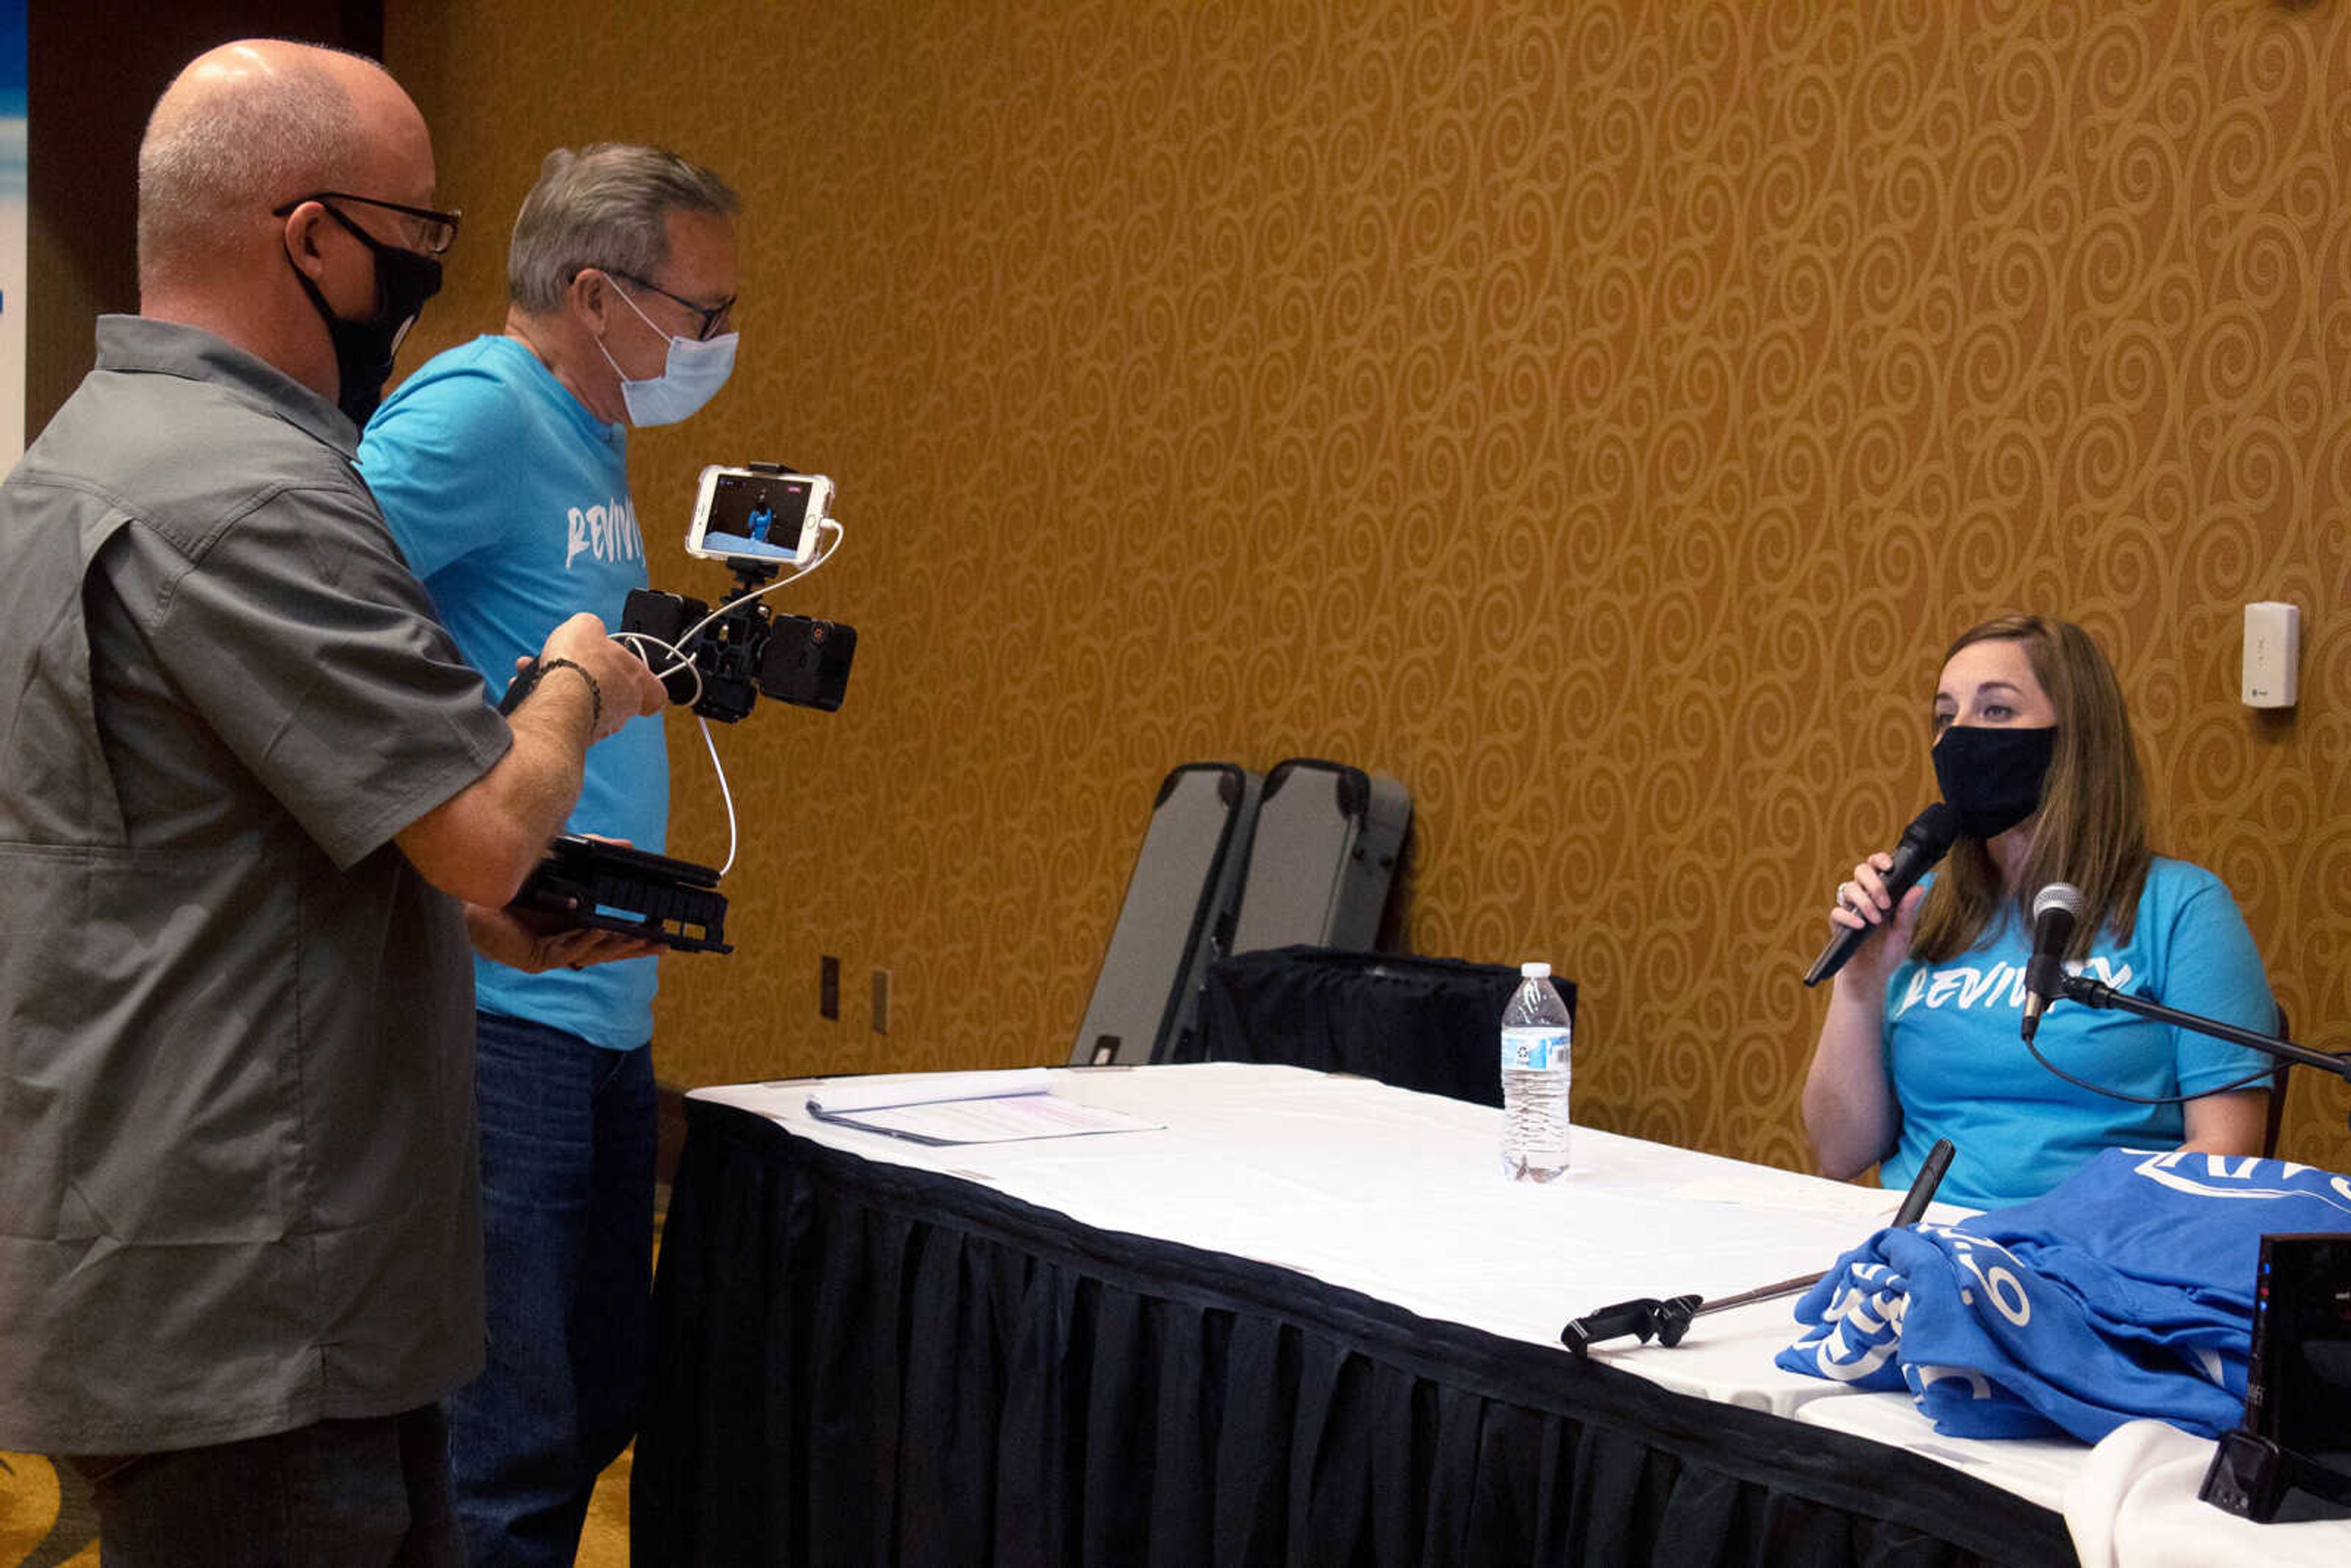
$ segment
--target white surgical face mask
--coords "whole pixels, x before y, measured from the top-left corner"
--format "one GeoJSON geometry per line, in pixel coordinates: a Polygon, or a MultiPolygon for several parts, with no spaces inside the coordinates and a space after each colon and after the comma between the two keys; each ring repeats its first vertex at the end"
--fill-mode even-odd
{"type": "MultiPolygon", "coordinates": [[[[630,380],[599,340],[598,347],[621,379],[621,392],[631,425],[641,428],[677,423],[698,412],[721,389],[730,376],[739,336],[732,330],[704,341],[669,334],[664,371],[659,375],[643,380],[630,380]]],[[[612,286],[631,308],[656,332],[660,330],[617,282],[612,286]]]]}

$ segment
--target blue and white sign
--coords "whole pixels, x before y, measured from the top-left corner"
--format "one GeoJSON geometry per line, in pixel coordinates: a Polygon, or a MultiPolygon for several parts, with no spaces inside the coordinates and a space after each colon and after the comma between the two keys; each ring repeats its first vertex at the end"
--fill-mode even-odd
{"type": "Polygon", "coordinates": [[[23,453],[26,436],[26,319],[28,215],[27,142],[27,0],[0,0],[0,473],[13,466],[23,453]]]}

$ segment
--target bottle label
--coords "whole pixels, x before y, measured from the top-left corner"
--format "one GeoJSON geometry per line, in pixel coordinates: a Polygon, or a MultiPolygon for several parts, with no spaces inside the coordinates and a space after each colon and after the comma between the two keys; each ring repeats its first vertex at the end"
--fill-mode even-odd
{"type": "Polygon", "coordinates": [[[1505,1071],[1516,1070],[1543,1071],[1565,1068],[1569,1061],[1571,1030],[1541,1026],[1502,1029],[1500,1068],[1505,1071]]]}

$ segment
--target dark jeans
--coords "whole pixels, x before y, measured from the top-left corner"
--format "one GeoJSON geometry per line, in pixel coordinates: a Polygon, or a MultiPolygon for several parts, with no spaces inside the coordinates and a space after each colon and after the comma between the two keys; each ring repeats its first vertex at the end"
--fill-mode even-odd
{"type": "Polygon", "coordinates": [[[472,1564],[572,1564],[594,1479],[633,1437],[646,1379],[657,1113],[650,1048],[613,1051],[538,1024],[485,1012],[477,1017],[476,1076],[482,1145],[488,1337],[486,1370],[448,1401],[456,1508],[472,1564]]]}
{"type": "Polygon", "coordinates": [[[210,1568],[455,1568],[463,1560],[450,1495],[446,1425],[438,1406],[381,1418],[326,1421],[287,1432],[215,1446],[134,1456],[81,1457],[68,1460],[94,1488],[103,1568],[160,1568],[203,1563],[210,1568]]]}

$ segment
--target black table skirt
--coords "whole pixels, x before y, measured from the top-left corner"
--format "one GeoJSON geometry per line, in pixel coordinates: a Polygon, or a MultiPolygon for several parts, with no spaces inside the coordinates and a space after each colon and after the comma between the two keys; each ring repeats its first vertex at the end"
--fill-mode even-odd
{"type": "Polygon", "coordinates": [[[639,1564],[1856,1564],[2072,1563],[2074,1557],[2057,1515],[1922,1458],[1771,1416],[1672,1394],[1625,1373],[1414,1314],[1286,1270],[1194,1249],[1091,1229],[974,1184],[853,1158],[737,1109],[695,1102],[664,1238],[656,1291],[658,1366],[632,1471],[632,1549],[639,1564]]]}

